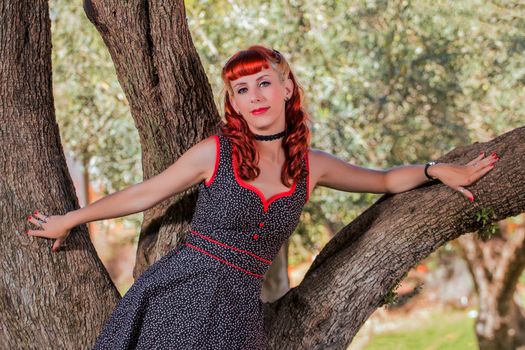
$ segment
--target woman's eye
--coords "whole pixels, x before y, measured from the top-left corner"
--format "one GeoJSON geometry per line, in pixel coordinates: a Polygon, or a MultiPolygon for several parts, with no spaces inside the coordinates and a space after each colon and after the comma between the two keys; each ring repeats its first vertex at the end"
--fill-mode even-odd
{"type": "MultiPolygon", "coordinates": [[[[242,94],[243,93],[242,91],[246,90],[246,88],[242,88],[237,91],[238,94],[242,94]]],[[[266,84],[270,85],[271,83],[267,81],[263,81],[259,84],[266,84]]]]}

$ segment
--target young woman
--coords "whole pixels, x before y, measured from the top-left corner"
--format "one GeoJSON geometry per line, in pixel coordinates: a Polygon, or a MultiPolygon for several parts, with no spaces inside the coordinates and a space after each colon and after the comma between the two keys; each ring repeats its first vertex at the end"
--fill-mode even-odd
{"type": "Polygon", "coordinates": [[[92,221],[120,217],[145,210],[172,196],[198,184],[199,196],[190,229],[183,243],[149,267],[135,282],[113,310],[95,344],[94,349],[266,349],[260,293],[264,274],[284,242],[297,226],[301,212],[312,190],[318,185],[349,192],[397,193],[412,189],[431,179],[438,179],[472,201],[474,196],[464,186],[470,185],[491,170],[498,158],[496,154],[486,157],[482,154],[465,165],[435,164],[401,166],[387,170],[373,170],[350,164],[326,152],[309,147],[310,135],[307,114],[301,104],[302,90],[284,57],[278,51],[255,45],[232,56],[223,67],[225,119],[220,131],[193,146],[165,171],[145,181],[105,197],[85,207],[63,215],[49,216],[37,212],[29,221],[40,228],[27,231],[32,236],[56,239],[52,250],[57,251],[74,226],[92,221]]]}

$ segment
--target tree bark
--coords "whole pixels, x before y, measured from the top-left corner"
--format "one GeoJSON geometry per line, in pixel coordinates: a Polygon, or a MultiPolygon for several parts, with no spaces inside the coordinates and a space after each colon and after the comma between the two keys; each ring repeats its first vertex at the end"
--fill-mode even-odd
{"type": "Polygon", "coordinates": [[[525,346],[525,312],[520,306],[519,296],[515,293],[518,280],[525,267],[525,226],[518,227],[515,233],[511,237],[506,229],[506,224],[502,222],[500,233],[486,242],[481,241],[473,234],[465,235],[459,238],[458,242],[473,278],[479,301],[479,311],[475,328],[480,350],[494,350],[515,349],[521,346],[525,346]]]}
{"type": "Polygon", "coordinates": [[[487,142],[456,148],[437,161],[463,164],[479,155],[481,151],[496,151],[501,158],[493,170],[475,184],[470,187],[476,199],[472,204],[457,192],[440,183],[429,184],[400,194],[383,196],[372,206],[330,240],[314,261],[301,284],[292,289],[276,302],[265,304],[265,326],[270,338],[271,347],[281,349],[346,349],[362,325],[374,310],[385,303],[385,296],[411,267],[448,241],[481,228],[475,214],[482,208],[492,208],[495,214],[491,221],[498,221],[525,211],[525,133],[525,127],[521,127],[487,142]]]}
{"type": "Polygon", "coordinates": [[[107,305],[115,305],[120,296],[90,242],[85,225],[75,227],[60,253],[54,254],[50,250],[54,241],[26,235],[24,230],[37,228],[26,219],[36,209],[51,215],[64,214],[79,207],[74,186],[67,167],[55,118],[52,92],[50,19],[47,1],[4,1],[0,6],[0,192],[1,241],[0,318],[0,349],[43,349],[47,348],[68,349],[86,348],[91,345],[111,310],[107,305]]]}
{"type": "MultiPolygon", "coordinates": [[[[86,15],[98,30],[108,48],[116,68],[117,76],[129,102],[132,117],[138,130],[142,148],[143,172],[145,180],[163,171],[188,149],[196,143],[216,131],[220,119],[213,100],[213,94],[188,29],[183,1],[150,1],[136,0],[124,2],[117,0],[85,0],[84,5],[86,15]]],[[[197,194],[194,187],[145,211],[141,230],[134,273],[135,278],[154,262],[176,246],[183,237],[181,233],[187,230],[193,214],[197,194]]]]}
{"type": "Polygon", "coordinates": [[[290,288],[288,272],[288,255],[289,241],[287,240],[283,245],[274,259],[264,277],[263,287],[261,293],[261,299],[263,302],[276,300],[286,293],[290,288]]]}

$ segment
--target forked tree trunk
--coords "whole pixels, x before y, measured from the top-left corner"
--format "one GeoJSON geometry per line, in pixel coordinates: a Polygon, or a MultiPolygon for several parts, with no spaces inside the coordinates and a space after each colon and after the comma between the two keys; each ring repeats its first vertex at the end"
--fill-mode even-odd
{"type": "MultiPolygon", "coordinates": [[[[2,277],[1,281],[2,333],[1,348],[89,348],[118,299],[118,295],[89,241],[84,225],[75,229],[67,242],[68,248],[56,255],[49,252],[52,242],[22,235],[27,215],[36,208],[53,213],[63,213],[78,207],[73,186],[67,170],[54,117],[51,90],[50,39],[47,2],[41,1],[9,1],[0,6],[0,88],[1,104],[0,115],[2,222],[2,277]]],[[[453,151],[442,160],[465,161],[477,155],[480,150],[496,150],[501,157],[496,168],[473,188],[478,201],[472,205],[457,193],[439,184],[382,199],[335,236],[317,258],[300,286],[291,290],[282,298],[266,305],[266,325],[272,348],[345,348],[371,313],[383,303],[383,297],[409,268],[447,241],[477,229],[474,213],[482,207],[494,208],[496,221],[525,210],[524,128],[519,128],[485,145],[478,144],[453,151]]],[[[182,3],[151,1],[86,2],[86,11],[101,33],[114,59],[119,79],[129,100],[144,150],[144,173],[146,178],[163,170],[188,147],[213,131],[218,120],[209,87],[188,34],[182,3]]],[[[191,215],[194,198],[190,192],[148,211],[142,231],[138,273],[177,243],[191,215]]]]}
{"type": "Polygon", "coordinates": [[[458,241],[474,281],[475,286],[479,300],[479,312],[476,322],[475,329],[480,350],[497,350],[516,349],[521,346],[525,346],[525,314],[516,291],[516,284],[525,267],[525,226],[519,226],[511,237],[506,228],[507,224],[502,222],[500,226],[500,233],[484,243],[474,234],[465,235],[459,238],[458,241]]]}

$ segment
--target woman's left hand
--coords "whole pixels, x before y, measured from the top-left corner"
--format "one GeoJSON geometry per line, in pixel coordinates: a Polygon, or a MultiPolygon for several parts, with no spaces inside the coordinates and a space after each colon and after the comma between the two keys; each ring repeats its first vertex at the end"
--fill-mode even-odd
{"type": "Polygon", "coordinates": [[[485,155],[483,151],[479,156],[464,165],[459,165],[448,163],[438,163],[428,168],[428,172],[430,176],[438,178],[441,182],[455,190],[460,192],[473,203],[474,200],[473,194],[463,186],[468,186],[473,184],[491,170],[499,159],[496,153],[492,153],[490,157],[484,157],[485,155]]]}

